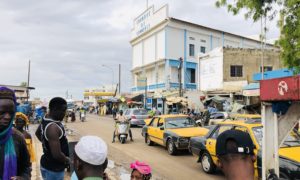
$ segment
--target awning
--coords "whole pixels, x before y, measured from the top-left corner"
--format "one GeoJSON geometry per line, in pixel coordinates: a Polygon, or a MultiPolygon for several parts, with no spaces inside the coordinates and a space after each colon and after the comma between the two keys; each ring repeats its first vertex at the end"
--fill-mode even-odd
{"type": "Polygon", "coordinates": [[[260,96],[260,89],[253,89],[251,90],[243,90],[243,96],[251,97],[256,96],[260,96]]]}
{"type": "Polygon", "coordinates": [[[242,92],[243,96],[251,97],[254,96],[260,96],[260,84],[258,83],[252,83],[248,84],[249,85],[243,87],[243,91],[242,92]]]}
{"type": "Polygon", "coordinates": [[[113,92],[84,92],[84,96],[93,96],[97,97],[98,96],[115,96],[115,93],[113,92]]]}
{"type": "Polygon", "coordinates": [[[180,103],[181,104],[184,106],[187,106],[188,104],[188,100],[186,98],[182,97],[167,97],[166,99],[166,103],[169,105],[180,103]]]}

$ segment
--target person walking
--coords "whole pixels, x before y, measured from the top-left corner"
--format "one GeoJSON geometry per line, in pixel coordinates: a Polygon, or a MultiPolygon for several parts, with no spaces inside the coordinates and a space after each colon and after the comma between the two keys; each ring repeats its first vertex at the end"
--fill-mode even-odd
{"type": "Polygon", "coordinates": [[[67,103],[64,99],[59,97],[54,97],[49,103],[49,112],[47,116],[43,118],[42,122],[36,131],[36,135],[38,139],[42,142],[43,148],[43,154],[40,161],[41,167],[41,173],[44,180],[64,180],[64,171],[66,167],[70,164],[69,153],[68,142],[63,124],[61,123],[63,120],[66,113],[67,107],[67,103]]]}
{"type": "Polygon", "coordinates": [[[35,153],[33,145],[32,137],[31,136],[25,129],[25,125],[29,124],[29,120],[27,116],[24,114],[20,112],[18,112],[16,113],[15,122],[15,126],[18,131],[22,133],[25,139],[25,140],[30,157],[30,161],[31,163],[35,161],[35,153]]]}
{"type": "Polygon", "coordinates": [[[0,87],[0,179],[4,180],[19,179],[29,180],[31,176],[31,168],[30,157],[27,149],[25,140],[23,136],[20,132],[13,128],[13,122],[15,117],[16,107],[16,99],[14,91],[6,87],[0,87]]]}
{"type": "MultiPolygon", "coordinates": [[[[100,138],[96,136],[83,136],[75,146],[74,151],[74,165],[75,173],[78,179],[81,180],[103,180],[105,176],[104,170],[107,168],[108,160],[107,158],[108,150],[106,143],[100,138]]],[[[75,178],[73,177],[73,179],[77,179],[75,178]]]]}

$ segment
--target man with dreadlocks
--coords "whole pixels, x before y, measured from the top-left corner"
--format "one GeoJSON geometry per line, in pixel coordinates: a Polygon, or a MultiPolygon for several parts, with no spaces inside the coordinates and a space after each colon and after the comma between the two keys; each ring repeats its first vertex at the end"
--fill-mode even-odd
{"type": "Polygon", "coordinates": [[[9,180],[13,179],[17,180],[22,179],[26,179],[24,180],[30,179],[31,173],[31,167],[30,158],[23,135],[18,131],[13,128],[13,121],[15,116],[16,108],[16,100],[15,96],[14,91],[5,87],[0,87],[0,180],[9,180]]]}

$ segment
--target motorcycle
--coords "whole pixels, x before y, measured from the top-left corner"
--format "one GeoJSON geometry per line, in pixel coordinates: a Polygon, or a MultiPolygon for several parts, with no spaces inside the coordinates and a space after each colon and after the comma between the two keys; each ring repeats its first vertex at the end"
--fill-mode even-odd
{"type": "Polygon", "coordinates": [[[80,118],[83,123],[85,120],[85,113],[83,111],[80,115],[80,118]]]}
{"type": "Polygon", "coordinates": [[[119,122],[118,125],[117,132],[117,136],[119,140],[120,143],[124,144],[126,142],[129,132],[129,126],[130,126],[129,122],[119,122]]]}

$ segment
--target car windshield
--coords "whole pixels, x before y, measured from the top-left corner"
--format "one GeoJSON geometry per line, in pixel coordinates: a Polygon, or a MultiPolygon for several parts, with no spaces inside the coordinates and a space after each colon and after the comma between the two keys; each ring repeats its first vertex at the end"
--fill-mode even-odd
{"type": "Polygon", "coordinates": [[[282,146],[283,147],[291,147],[300,146],[300,136],[298,132],[296,131],[292,131],[286,138],[282,146]]]}
{"type": "MultiPolygon", "coordinates": [[[[293,131],[291,132],[290,132],[288,136],[286,138],[284,142],[282,147],[289,147],[300,146],[300,136],[298,132],[294,131],[293,131]]],[[[261,148],[262,144],[263,133],[262,130],[262,126],[258,127],[256,127],[252,128],[254,134],[257,141],[261,148]]]]}
{"type": "Polygon", "coordinates": [[[261,148],[262,144],[262,139],[263,137],[262,126],[258,126],[260,127],[253,127],[252,129],[255,136],[256,140],[261,148]]]}
{"type": "Polygon", "coordinates": [[[133,114],[136,115],[147,115],[147,111],[144,109],[137,109],[133,111],[133,114]]]}
{"type": "Polygon", "coordinates": [[[182,128],[191,127],[195,127],[196,125],[195,121],[189,118],[185,117],[177,117],[175,118],[167,118],[166,121],[166,128],[172,129],[173,128],[182,128]]]}

